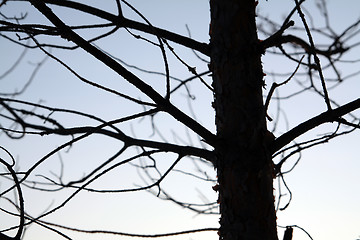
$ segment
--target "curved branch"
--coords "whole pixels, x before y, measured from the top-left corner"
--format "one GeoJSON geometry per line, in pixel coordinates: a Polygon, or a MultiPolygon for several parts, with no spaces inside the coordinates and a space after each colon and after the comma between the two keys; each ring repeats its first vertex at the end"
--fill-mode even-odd
{"type": "MultiPolygon", "coordinates": [[[[266,49],[271,47],[280,46],[281,44],[288,43],[292,43],[298,45],[304,49],[307,53],[311,53],[311,46],[305,41],[299,37],[289,34],[287,35],[276,36],[273,38],[272,36],[268,38],[261,43],[263,48],[266,49]]],[[[350,48],[337,47],[333,49],[323,50],[316,48],[314,50],[315,53],[328,57],[332,55],[346,52],[350,48]]]]}
{"type": "Polygon", "coordinates": [[[44,224],[60,228],[72,231],[77,232],[92,234],[103,234],[116,235],[132,237],[145,238],[152,238],[167,237],[186,234],[187,234],[210,231],[218,231],[218,228],[204,228],[174,232],[169,233],[151,234],[137,234],[122,232],[103,230],[88,230],[70,227],[65,226],[48,222],[41,220],[36,221],[44,224]]]}
{"type": "MultiPolygon", "coordinates": [[[[25,224],[25,220],[24,201],[23,196],[19,180],[18,179],[16,173],[12,168],[13,166],[5,161],[1,158],[0,159],[0,163],[6,166],[12,177],[15,184],[16,189],[17,189],[19,201],[20,221],[17,233],[16,233],[15,237],[12,238],[5,235],[0,232],[0,239],[3,240],[9,240],[7,239],[16,240],[20,240],[23,230],[25,224]]],[[[2,149],[13,159],[14,159],[10,153],[4,148],[0,146],[0,149],[2,149]]]]}

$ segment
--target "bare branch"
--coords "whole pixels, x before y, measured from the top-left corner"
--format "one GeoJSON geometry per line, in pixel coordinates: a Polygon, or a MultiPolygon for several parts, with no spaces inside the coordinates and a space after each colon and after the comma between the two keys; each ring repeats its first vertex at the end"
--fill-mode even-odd
{"type": "Polygon", "coordinates": [[[109,67],[128,81],[135,86],[153,100],[154,102],[158,104],[160,109],[169,113],[176,119],[183,123],[204,138],[205,141],[211,145],[215,145],[215,136],[205,128],[197,122],[192,119],[177,108],[155,91],[152,87],[148,85],[126,69],[117,62],[95,47],[89,43],[72,30],[67,26],[46,6],[44,2],[36,0],[31,0],[32,4],[41,12],[56,26],[61,30],[61,34],[64,38],[74,42],[86,51],[109,67]]]}
{"type": "MultiPolygon", "coordinates": [[[[14,187],[16,187],[19,199],[19,205],[20,217],[19,215],[20,220],[18,229],[16,234],[14,238],[11,238],[7,236],[0,232],[0,239],[8,240],[6,239],[20,240],[21,236],[22,235],[25,222],[24,211],[24,200],[21,187],[16,173],[13,169],[13,166],[14,162],[11,164],[7,163],[6,161],[1,158],[0,159],[0,163],[4,165],[11,174],[12,177],[14,182],[14,187]]],[[[0,146],[0,149],[4,150],[11,158],[14,161],[13,157],[4,147],[0,146]]],[[[4,195],[2,193],[0,196],[4,195]]]]}
{"type": "Polygon", "coordinates": [[[320,78],[324,94],[324,99],[327,106],[328,110],[331,110],[332,109],[329,98],[326,86],[325,81],[322,70],[320,62],[320,60],[317,55],[315,49],[315,45],[312,36],[311,32],[306,22],[305,17],[301,9],[300,4],[298,0],[294,0],[296,4],[296,6],[298,13],[300,16],[305,28],[310,44],[311,48],[311,54],[313,54],[314,58],[320,78]]]}
{"type": "Polygon", "coordinates": [[[93,234],[102,234],[113,235],[124,236],[142,238],[157,238],[174,236],[188,234],[200,232],[214,231],[218,231],[218,228],[203,228],[199,229],[187,230],[176,232],[167,233],[155,234],[138,234],[122,232],[115,231],[99,230],[88,230],[77,228],[70,227],[52,223],[46,221],[40,220],[37,221],[43,223],[45,223],[44,224],[68,230],[70,230],[76,232],[86,233],[93,234]]]}
{"type": "Polygon", "coordinates": [[[332,110],[324,112],[302,123],[275,139],[271,147],[271,152],[274,153],[279,150],[286,145],[299,136],[320,125],[325,123],[330,122],[338,121],[339,118],[359,108],[360,108],[360,98],[359,98],[342,106],[332,110]]]}
{"type": "Polygon", "coordinates": [[[157,34],[158,37],[161,37],[185,46],[191,49],[194,49],[208,56],[210,52],[208,44],[198,42],[190,38],[162,29],[156,27],[152,27],[148,25],[128,19],[127,19],[122,16],[120,17],[104,11],[100,9],[84,4],[76,2],[71,1],[53,0],[47,0],[42,2],[74,9],[94,15],[109,21],[115,24],[120,27],[124,27],[131,28],[151,34],[157,34]]]}

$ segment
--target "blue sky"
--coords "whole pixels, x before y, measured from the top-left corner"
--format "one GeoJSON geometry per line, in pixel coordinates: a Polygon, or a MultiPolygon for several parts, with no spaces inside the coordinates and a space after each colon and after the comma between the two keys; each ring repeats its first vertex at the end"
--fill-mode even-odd
{"type": "MultiPolygon", "coordinates": [[[[355,239],[360,236],[360,190],[358,186],[360,164],[359,131],[304,152],[301,161],[292,173],[286,175],[286,180],[293,193],[293,199],[287,211],[278,213],[278,224],[283,226],[296,224],[308,231],[314,239],[324,240],[341,239],[355,239]]],[[[137,193],[102,196],[84,193],[72,200],[68,206],[46,219],[69,225],[77,224],[85,228],[103,228],[127,232],[148,233],[159,233],[206,227],[217,227],[218,216],[198,216],[171,203],[158,200],[150,193],[137,193]],[[93,213],[88,217],[89,209],[93,213]]],[[[21,99],[37,102],[42,101],[51,106],[84,110],[110,120],[143,109],[126,101],[91,88],[77,79],[56,62],[48,59],[21,99]]],[[[189,26],[193,38],[208,43],[209,9],[207,0],[189,1],[139,0],[131,2],[155,25],[188,36],[185,24],[189,26]]],[[[119,150],[119,143],[98,136],[94,136],[60,153],[65,165],[65,179],[75,176],[80,177],[119,150]]],[[[100,41],[97,45],[131,64],[150,70],[164,71],[159,50],[129,36],[124,30],[109,39],[100,41]]],[[[147,98],[108,69],[103,67],[82,51],[68,52],[56,50],[51,51],[74,68],[79,74],[92,80],[123,91],[141,99],[147,98]]],[[[29,168],[34,162],[68,139],[63,138],[31,136],[15,143],[1,134],[0,142],[18,158],[22,170],[29,168]]],[[[284,102],[282,106],[287,113],[289,129],[327,109],[323,100],[310,93],[284,102]]],[[[216,200],[216,195],[211,189],[212,183],[201,183],[174,173],[162,185],[174,194],[188,200],[202,201],[198,189],[212,201],[216,200]]],[[[356,0],[336,1],[327,1],[334,30],[339,31],[360,18],[360,2],[356,0]]],[[[197,96],[192,106],[198,120],[214,133],[214,116],[211,106],[212,95],[202,84],[195,82],[191,85],[191,92],[197,96]]],[[[30,51],[20,66],[21,70],[16,71],[0,82],[2,91],[22,88],[22,83],[31,73],[34,64],[44,57],[39,50],[30,51]]],[[[25,200],[29,213],[36,215],[60,203],[70,193],[52,195],[40,192],[25,191],[25,200]]],[[[258,13],[279,22],[294,5],[293,1],[275,0],[260,0],[258,13]]],[[[94,186],[112,183],[113,187],[129,187],[142,182],[134,168],[125,167],[103,179],[94,186]]],[[[264,69],[269,74],[265,79],[270,87],[272,81],[281,82],[282,78],[272,78],[270,72],[291,73],[297,65],[266,54],[263,59],[264,69]]],[[[355,76],[330,93],[339,103],[345,103],[359,97],[359,78],[355,76]]],[[[20,54],[21,49],[0,37],[0,74],[20,54]]],[[[157,116],[156,121],[163,129],[164,136],[170,141],[176,142],[170,130],[175,130],[182,138],[187,139],[187,133],[182,126],[165,116],[157,116]]],[[[194,57],[192,52],[172,43],[181,57],[200,72],[207,70],[207,64],[194,57]]],[[[152,134],[149,121],[123,126],[125,132],[140,137],[146,137],[152,134]]],[[[59,156],[55,156],[38,168],[37,174],[51,176],[51,171],[59,174],[59,156]]],[[[191,76],[186,68],[168,53],[171,75],[181,78],[191,76]]],[[[25,239],[57,239],[53,233],[34,226],[28,229],[25,239]]],[[[159,91],[164,91],[164,78],[133,71],[159,91]]],[[[324,26],[312,1],[307,1],[305,15],[311,16],[315,24],[324,26]]],[[[212,232],[172,238],[177,239],[218,239],[217,233],[212,232]]],[[[172,100],[187,113],[192,114],[183,91],[172,100]]],[[[60,9],[54,9],[67,20],[86,23],[92,20],[82,16],[65,13],[60,9]]],[[[61,115],[66,126],[93,123],[85,120],[61,115]]],[[[359,64],[345,65],[340,70],[345,75],[359,70],[359,64]]],[[[164,170],[175,156],[168,155],[159,158],[159,166],[164,170]]],[[[29,22],[39,22],[40,16],[28,6],[29,16],[29,22]]],[[[288,84],[281,93],[285,95],[296,90],[297,84],[288,84]]],[[[276,136],[286,131],[286,120],[281,118],[276,136]]],[[[293,240],[306,239],[306,234],[295,228],[293,240]]],[[[358,59],[360,48],[355,48],[352,55],[345,56],[347,60],[358,59]]],[[[102,7],[113,10],[114,1],[101,1],[102,7]]],[[[0,222],[16,222],[17,218],[11,219],[0,213],[0,222]]],[[[191,161],[184,161],[180,167],[194,170],[191,161]]],[[[333,130],[334,126],[327,125],[321,128],[322,133],[333,130]]],[[[321,132],[313,131],[300,139],[307,139],[321,132]]],[[[325,78],[335,77],[331,71],[325,71],[325,78]]],[[[110,236],[101,239],[128,239],[127,238],[110,236]]],[[[132,12],[124,8],[127,17],[134,16],[132,12]]],[[[194,134],[189,133],[195,144],[199,145],[194,134]]],[[[43,180],[40,176],[33,174],[32,180],[43,180]]],[[[208,174],[215,176],[213,169],[207,168],[208,174]]],[[[296,26],[301,26],[300,19],[295,17],[296,26]]],[[[315,36],[316,43],[325,39],[315,36]]],[[[295,158],[290,160],[288,168],[295,162],[295,158]]],[[[4,189],[7,183],[1,183],[0,189],[4,189]]],[[[89,239],[99,239],[95,236],[85,236],[89,239]]],[[[277,190],[277,180],[273,183],[277,190]]],[[[278,236],[282,238],[282,228],[278,236]]],[[[96,5],[99,1],[90,1],[96,5]]],[[[18,7],[13,12],[19,13],[18,7]]]]}

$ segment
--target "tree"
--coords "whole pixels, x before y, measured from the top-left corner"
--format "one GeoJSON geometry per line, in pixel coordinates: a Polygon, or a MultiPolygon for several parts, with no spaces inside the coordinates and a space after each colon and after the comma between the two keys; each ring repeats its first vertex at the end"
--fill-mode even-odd
{"type": "MultiPolygon", "coordinates": [[[[44,145],[40,156],[26,164],[15,158],[7,146],[0,146],[5,156],[0,161],[6,168],[1,175],[8,184],[1,194],[2,199],[7,201],[11,210],[1,209],[10,216],[16,216],[20,221],[2,230],[1,239],[20,239],[26,227],[37,224],[67,239],[73,238],[73,232],[127,235],[118,231],[91,231],[79,226],[69,226],[63,223],[57,224],[47,219],[67,207],[80,195],[101,193],[105,195],[146,190],[161,198],[201,214],[216,214],[219,204],[220,228],[207,228],[163,235],[168,236],[192,232],[217,231],[221,239],[278,239],[277,232],[276,213],[289,205],[280,201],[285,197],[279,190],[275,206],[273,179],[278,178],[290,193],[283,176],[292,170],[305,150],[359,129],[359,119],[355,114],[360,105],[360,98],[340,104],[329,94],[329,90],[342,85],[349,76],[356,76],[357,72],[346,75],[340,73],[340,67],[345,63],[356,65],[358,60],[346,58],[358,45],[355,39],[360,21],[355,21],[338,33],[331,28],[325,1],[318,1],[318,7],[325,21],[325,27],[319,28],[309,24],[310,15],[306,14],[305,1],[294,0],[292,9],[279,25],[264,15],[256,16],[257,7],[266,2],[210,0],[210,42],[206,43],[157,27],[138,10],[125,0],[113,1],[111,7],[91,5],[82,1],[39,0],[17,1],[3,0],[0,6],[2,17],[0,29],[2,38],[26,50],[33,49],[45,57],[35,67],[30,77],[20,90],[3,93],[0,99],[3,137],[23,141],[32,137],[44,145]],[[46,60],[63,67],[83,84],[79,89],[73,81],[66,91],[59,89],[63,98],[74,98],[73,103],[79,110],[65,105],[54,107],[49,104],[26,99],[29,88],[37,85],[32,82],[46,60]],[[173,172],[210,182],[218,195],[217,201],[209,201],[204,197],[204,203],[190,203],[166,191],[164,182],[173,172]],[[310,92],[321,98],[326,108],[286,131],[277,127],[282,122],[280,103],[310,92]],[[206,95],[205,101],[214,97],[214,102],[206,105],[214,107],[216,130],[199,122],[196,118],[202,115],[196,102],[184,107],[183,100],[194,101],[193,88],[206,95]],[[101,148],[101,152],[85,163],[79,172],[79,166],[62,159],[64,152],[75,152],[91,138],[98,142],[87,148],[101,148]],[[53,199],[62,198],[36,215],[30,213],[23,191],[52,193],[53,199]],[[282,77],[280,73],[263,72],[262,58],[272,54],[293,63],[293,69],[282,77]],[[149,70],[150,61],[143,67],[138,56],[135,61],[136,66],[128,63],[133,55],[140,54],[144,43],[146,48],[158,49],[163,63],[161,70],[158,65],[149,70]],[[121,169],[138,171],[144,185],[131,186],[124,178],[120,183],[116,180],[121,169]],[[117,58],[129,48],[120,41],[129,36],[140,40],[138,52],[130,51],[129,59],[117,58]],[[45,174],[41,168],[58,154],[61,166],[53,175],[45,174]],[[191,64],[179,50],[193,50],[199,65],[191,64]],[[180,66],[192,75],[186,78],[174,77],[180,66]],[[177,126],[185,127],[185,134],[175,133],[172,141],[168,137],[177,126]],[[47,139],[56,139],[58,146],[49,150],[46,144],[47,139]],[[282,89],[295,84],[294,93],[285,95],[282,89]],[[195,166],[195,172],[181,163],[191,161],[195,166]],[[326,123],[333,123],[335,130],[320,128],[326,123]],[[322,135],[304,135],[319,128],[322,135]],[[85,61],[76,56],[81,54],[91,56],[85,61]],[[64,172],[64,162],[74,167],[64,172]],[[266,76],[278,79],[271,85],[266,76]],[[216,168],[217,183],[210,170],[216,168]],[[15,237],[10,237],[6,232],[15,230],[15,237]],[[118,45],[109,45],[109,39],[116,40],[118,45]],[[325,42],[325,47],[316,43],[317,39],[325,42]],[[290,170],[283,170],[287,163],[292,166],[290,170]],[[87,105],[76,105],[85,99],[87,105]],[[85,70],[78,66],[83,63],[87,66],[85,70]],[[19,14],[19,9],[30,13],[19,14]],[[104,139],[111,139],[103,146],[104,139]],[[104,76],[116,80],[110,82],[104,76]],[[95,105],[101,105],[97,111],[95,105]],[[264,40],[259,40],[260,33],[264,40]]],[[[8,80],[24,58],[23,53],[2,76],[8,80]]],[[[292,239],[293,226],[287,226],[284,239],[292,239]]],[[[65,74],[63,81],[71,77],[65,74]]]]}

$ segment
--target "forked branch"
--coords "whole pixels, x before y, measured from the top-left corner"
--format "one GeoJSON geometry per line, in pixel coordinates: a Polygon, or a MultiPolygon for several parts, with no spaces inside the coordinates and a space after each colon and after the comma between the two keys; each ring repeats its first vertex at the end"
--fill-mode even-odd
{"type": "Polygon", "coordinates": [[[49,7],[47,7],[43,1],[35,0],[31,0],[30,2],[61,31],[61,36],[67,40],[72,41],[90,54],[110,68],[136,87],[154,101],[158,105],[159,109],[168,113],[198,134],[208,143],[214,146],[215,142],[215,135],[200,124],[181,111],[167,100],[164,98],[149,85],[144,82],[113,59],[91,44],[76,33],[55,15],[49,7]]]}

